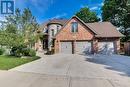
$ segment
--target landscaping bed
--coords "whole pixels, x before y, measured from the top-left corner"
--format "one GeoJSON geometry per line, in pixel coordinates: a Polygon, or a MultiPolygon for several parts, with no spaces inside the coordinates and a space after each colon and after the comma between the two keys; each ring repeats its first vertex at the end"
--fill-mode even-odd
{"type": "Polygon", "coordinates": [[[23,58],[11,56],[2,56],[4,55],[0,56],[0,70],[8,70],[15,67],[29,62],[39,59],[39,57],[23,58]]]}

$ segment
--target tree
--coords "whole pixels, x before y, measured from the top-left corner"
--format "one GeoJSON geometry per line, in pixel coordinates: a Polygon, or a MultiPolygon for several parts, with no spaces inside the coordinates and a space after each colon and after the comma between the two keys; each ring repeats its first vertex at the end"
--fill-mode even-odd
{"type": "Polygon", "coordinates": [[[125,35],[125,36],[122,40],[122,41],[126,41],[130,39],[130,28],[129,30],[130,26],[130,6],[127,5],[127,1],[129,0],[105,0],[104,2],[104,6],[102,8],[102,15],[103,21],[109,21],[114,25],[118,27],[120,27],[120,29],[121,33],[125,35]]]}
{"type": "Polygon", "coordinates": [[[14,15],[10,15],[6,16],[6,21],[4,25],[4,29],[1,29],[0,32],[0,45],[4,45],[10,47],[10,48],[16,46],[22,45],[25,44],[29,47],[33,46],[31,45],[35,43],[35,39],[36,35],[35,34],[37,30],[39,27],[38,22],[37,24],[36,18],[32,15],[31,11],[27,8],[28,9],[24,9],[23,13],[21,14],[20,10],[18,9],[17,8],[14,15]]]}
{"type": "Polygon", "coordinates": [[[31,11],[27,8],[25,9],[24,10],[22,16],[23,32],[25,37],[25,43],[31,47],[35,42],[36,35],[35,34],[39,27],[38,22],[37,24],[36,18],[32,15],[31,11]]]}
{"type": "Polygon", "coordinates": [[[85,7],[83,8],[81,8],[79,12],[76,13],[76,17],[77,16],[86,23],[97,22],[101,20],[97,17],[97,16],[95,12],[90,11],[89,8],[85,7]]]}

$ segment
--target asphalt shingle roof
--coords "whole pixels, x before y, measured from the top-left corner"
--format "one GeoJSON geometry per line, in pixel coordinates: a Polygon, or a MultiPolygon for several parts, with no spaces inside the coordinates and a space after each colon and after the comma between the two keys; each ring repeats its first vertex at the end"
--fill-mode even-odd
{"type": "Polygon", "coordinates": [[[122,37],[123,35],[118,31],[116,27],[109,22],[98,22],[94,23],[86,23],[86,27],[87,25],[92,31],[96,32],[96,35],[94,36],[99,37],[122,37]]]}

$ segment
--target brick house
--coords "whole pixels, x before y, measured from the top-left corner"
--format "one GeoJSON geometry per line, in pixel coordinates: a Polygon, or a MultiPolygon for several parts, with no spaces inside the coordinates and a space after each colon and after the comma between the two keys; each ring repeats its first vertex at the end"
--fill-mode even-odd
{"type": "Polygon", "coordinates": [[[54,53],[63,53],[80,54],[84,53],[88,54],[93,53],[99,53],[106,54],[111,53],[109,54],[118,53],[120,49],[120,37],[124,36],[119,32],[117,31],[116,27],[114,27],[111,23],[107,22],[88,23],[85,23],[80,19],[76,16],[74,16],[70,19],[68,20],[58,19],[54,19],[49,21],[42,25],[41,29],[44,34],[46,38],[42,41],[43,45],[43,49],[54,50],[54,53]]]}

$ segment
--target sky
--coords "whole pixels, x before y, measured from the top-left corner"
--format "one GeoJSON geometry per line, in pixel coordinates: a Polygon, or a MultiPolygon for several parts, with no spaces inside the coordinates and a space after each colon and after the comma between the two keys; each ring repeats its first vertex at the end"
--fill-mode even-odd
{"type": "MultiPolygon", "coordinates": [[[[101,8],[103,4],[103,0],[15,0],[15,8],[19,8],[22,12],[24,8],[29,8],[32,12],[32,13],[36,18],[39,24],[40,22],[40,24],[50,19],[57,18],[65,18],[69,19],[70,18],[78,11],[83,7],[89,7],[90,9],[91,10],[96,12],[99,18],[100,16],[101,18],[101,8]]],[[[0,20],[4,20],[4,19],[3,15],[0,15],[0,20]]]]}

